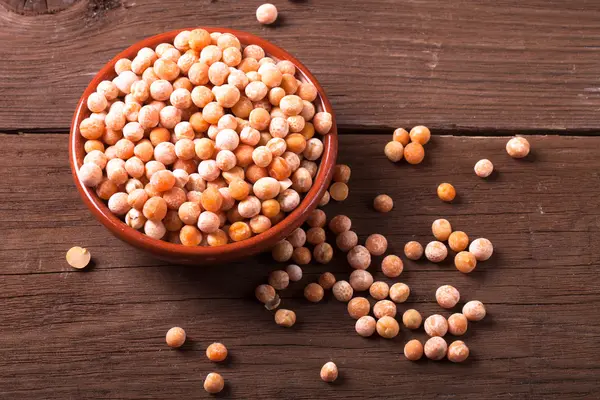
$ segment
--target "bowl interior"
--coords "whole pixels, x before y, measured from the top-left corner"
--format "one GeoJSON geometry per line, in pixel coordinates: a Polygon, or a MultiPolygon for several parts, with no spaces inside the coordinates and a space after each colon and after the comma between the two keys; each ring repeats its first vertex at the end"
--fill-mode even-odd
{"type": "Polygon", "coordinates": [[[94,92],[100,82],[107,79],[111,80],[116,76],[114,65],[120,58],[133,58],[142,47],[154,48],[161,43],[172,43],[176,35],[184,29],[164,33],[140,41],[123,51],[104,66],[92,80],[80,98],[71,126],[69,155],[74,180],[82,199],[97,219],[119,238],[136,247],[140,248],[166,260],[191,264],[214,263],[229,261],[261,252],[267,250],[286,237],[303,223],[311,211],[315,209],[330,182],[337,155],[337,130],[333,110],[322,88],[316,79],[304,65],[284,50],[263,39],[245,32],[222,28],[212,28],[202,27],[209,32],[233,33],[244,46],[254,44],[261,46],[268,56],[276,60],[290,60],[296,67],[296,78],[311,83],[318,89],[318,95],[314,102],[318,111],[328,111],[333,117],[333,123],[330,133],[323,137],[324,150],[317,174],[313,181],[313,185],[296,209],[290,213],[280,222],[265,232],[242,241],[215,247],[206,247],[202,246],[190,247],[151,238],[125,224],[110,211],[105,203],[96,195],[95,190],[83,186],[76,176],[85,156],[84,139],[79,132],[79,126],[82,120],[90,115],[86,102],[89,95],[94,92]]]}

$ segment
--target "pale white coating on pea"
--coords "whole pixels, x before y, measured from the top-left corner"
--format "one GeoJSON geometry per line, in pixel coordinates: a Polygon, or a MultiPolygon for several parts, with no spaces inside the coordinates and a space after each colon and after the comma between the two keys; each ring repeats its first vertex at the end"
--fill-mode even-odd
{"type": "Polygon", "coordinates": [[[369,251],[365,247],[361,245],[357,245],[349,251],[347,255],[347,259],[351,267],[358,270],[365,270],[370,266],[371,262],[371,255],[369,251]]]}
{"type": "Polygon", "coordinates": [[[220,170],[217,165],[215,160],[204,160],[199,163],[198,169],[198,173],[202,179],[208,182],[214,181],[219,176],[220,170]]]}
{"type": "Polygon", "coordinates": [[[443,359],[446,355],[448,347],[446,341],[441,337],[438,336],[429,338],[424,346],[424,352],[427,358],[437,361],[443,359]]]}
{"type": "Polygon", "coordinates": [[[198,218],[197,227],[204,233],[213,233],[218,230],[220,225],[220,221],[219,217],[216,213],[209,211],[203,211],[198,218]]]}
{"type": "Polygon", "coordinates": [[[457,304],[460,299],[460,294],[458,290],[454,287],[450,285],[443,285],[437,289],[435,294],[436,300],[440,306],[444,308],[449,309],[453,307],[457,304]]]}
{"type": "Polygon", "coordinates": [[[469,321],[479,321],[483,319],[486,315],[486,309],[482,302],[475,300],[473,300],[466,303],[463,307],[462,312],[469,321]]]}
{"type": "Polygon", "coordinates": [[[394,318],[396,315],[397,309],[395,303],[389,300],[379,300],[373,307],[373,313],[375,318],[379,319],[384,316],[388,316],[394,318]]]}
{"type": "Polygon", "coordinates": [[[523,137],[514,137],[507,142],[506,146],[506,150],[509,155],[514,158],[524,158],[529,154],[530,150],[530,145],[527,139],[523,137]]]}
{"type": "Polygon", "coordinates": [[[373,278],[372,274],[365,270],[357,269],[350,274],[349,281],[354,291],[367,291],[373,283],[373,278]]]}
{"type": "Polygon", "coordinates": [[[338,280],[334,285],[332,289],[332,293],[337,300],[343,302],[348,302],[352,298],[354,291],[350,283],[344,280],[338,280]]]}
{"type": "Polygon", "coordinates": [[[493,252],[493,247],[492,243],[488,239],[482,238],[478,238],[473,240],[469,246],[469,250],[475,257],[479,261],[486,261],[492,256],[493,252]]]}
{"type": "Polygon", "coordinates": [[[448,253],[446,246],[442,243],[438,241],[433,241],[428,243],[425,249],[425,255],[428,260],[432,262],[437,263],[441,262],[447,257],[448,253]]]}
{"type": "Polygon", "coordinates": [[[278,16],[278,12],[276,7],[272,4],[266,3],[257,8],[256,13],[256,17],[258,22],[262,24],[271,24],[275,22],[278,16]]]}
{"type": "Polygon", "coordinates": [[[104,95],[104,94],[97,92],[92,92],[88,97],[87,102],[87,106],[90,111],[94,113],[98,113],[102,112],[106,109],[108,105],[108,101],[104,95]]]}
{"type": "Polygon", "coordinates": [[[119,90],[113,82],[108,80],[103,80],[105,81],[100,82],[96,89],[96,91],[104,96],[107,101],[112,101],[117,98],[119,94],[119,90]]]}
{"type": "Polygon", "coordinates": [[[489,177],[492,173],[494,169],[493,163],[490,160],[486,159],[481,159],[475,164],[474,169],[475,172],[478,177],[485,178],[489,177]]]}
{"type": "Polygon", "coordinates": [[[405,302],[408,298],[410,294],[410,290],[409,286],[401,282],[397,282],[390,287],[389,294],[391,300],[396,303],[401,303],[405,302]]]}
{"type": "Polygon", "coordinates": [[[108,207],[115,215],[122,216],[126,214],[131,208],[128,202],[128,194],[123,192],[117,192],[110,197],[108,203],[108,207]]]}
{"type": "Polygon", "coordinates": [[[253,196],[247,196],[246,198],[238,203],[238,211],[241,216],[245,218],[251,218],[259,214],[261,210],[261,202],[257,197],[253,196]]]}
{"type": "Polygon", "coordinates": [[[356,321],[355,325],[355,329],[358,334],[363,337],[370,337],[375,333],[376,329],[376,320],[372,316],[366,315],[361,317],[356,321]]]}
{"type": "Polygon", "coordinates": [[[302,279],[303,273],[302,268],[297,265],[293,264],[291,264],[286,267],[286,271],[288,274],[289,280],[295,282],[299,281],[302,279]]]}
{"type": "Polygon", "coordinates": [[[435,314],[430,316],[425,320],[424,325],[425,332],[431,337],[438,336],[442,337],[446,334],[448,329],[448,325],[447,320],[443,316],[438,314],[435,314]]]}

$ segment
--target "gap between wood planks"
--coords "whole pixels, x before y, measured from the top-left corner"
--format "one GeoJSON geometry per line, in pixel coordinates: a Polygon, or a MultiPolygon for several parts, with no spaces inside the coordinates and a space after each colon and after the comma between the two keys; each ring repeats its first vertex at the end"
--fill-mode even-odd
{"type": "MultiPolygon", "coordinates": [[[[493,137],[507,137],[516,135],[539,136],[566,136],[573,137],[600,136],[600,130],[596,129],[520,129],[516,130],[510,129],[484,129],[463,127],[459,127],[455,129],[443,128],[445,129],[433,129],[432,134],[438,136],[480,137],[492,138],[493,137]]],[[[338,134],[343,135],[380,135],[391,134],[397,127],[348,127],[342,126],[338,128],[338,134]]],[[[27,129],[1,130],[0,135],[44,134],[69,134],[70,130],[67,128],[55,129],[57,128],[37,128],[33,129],[27,129]]],[[[410,127],[405,128],[410,130],[410,127]]]]}

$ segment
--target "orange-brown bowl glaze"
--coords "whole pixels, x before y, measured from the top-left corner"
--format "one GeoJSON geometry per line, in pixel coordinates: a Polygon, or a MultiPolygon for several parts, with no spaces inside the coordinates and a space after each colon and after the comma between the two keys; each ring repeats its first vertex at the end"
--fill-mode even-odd
{"type": "Polygon", "coordinates": [[[113,214],[93,190],[82,185],[77,174],[85,156],[84,145],[85,139],[79,134],[79,126],[82,120],[90,114],[86,104],[88,96],[95,91],[99,83],[104,80],[112,80],[116,75],[114,68],[116,61],[122,58],[132,59],[142,47],[155,48],[158,44],[166,42],[171,43],[177,34],[184,30],[171,31],[148,38],[136,43],[119,54],[104,66],[92,80],[81,96],[72,120],[70,135],[69,159],[75,184],[84,202],[96,218],[118,238],[161,259],[176,263],[187,264],[213,264],[231,261],[250,256],[268,250],[302,224],[317,205],[330,183],[337,155],[338,145],[337,130],[334,113],[322,87],[306,67],[287,52],[265,40],[246,32],[223,28],[203,28],[210,32],[232,33],[237,37],[243,45],[255,44],[261,46],[267,55],[277,60],[290,60],[296,67],[298,79],[312,83],[318,89],[318,96],[314,102],[318,111],[328,111],[333,117],[333,123],[330,133],[323,138],[324,150],[319,168],[312,187],[295,210],[290,213],[280,222],[265,232],[242,241],[215,247],[189,247],[151,238],[127,225],[113,214]]]}

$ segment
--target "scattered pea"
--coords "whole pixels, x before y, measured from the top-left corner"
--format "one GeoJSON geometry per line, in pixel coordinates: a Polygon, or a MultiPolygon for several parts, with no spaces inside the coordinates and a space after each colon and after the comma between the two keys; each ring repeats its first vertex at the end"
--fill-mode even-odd
{"type": "Polygon", "coordinates": [[[344,215],[337,215],[331,219],[328,225],[329,229],[336,235],[340,235],[342,233],[351,230],[351,222],[350,218],[344,215]]]}
{"type": "Polygon", "coordinates": [[[424,147],[420,143],[412,142],[407,144],[404,148],[404,157],[408,163],[414,165],[419,164],[423,161],[425,154],[424,147]]]}
{"type": "Polygon", "coordinates": [[[425,332],[431,337],[438,336],[442,337],[446,334],[448,329],[448,325],[447,320],[443,316],[438,314],[435,314],[430,316],[425,320],[424,325],[425,332]]]}
{"type": "Polygon", "coordinates": [[[323,381],[326,382],[330,383],[335,381],[338,377],[338,369],[335,363],[331,362],[328,362],[322,366],[320,373],[320,376],[323,381]]]}
{"type": "Polygon", "coordinates": [[[214,394],[219,393],[223,390],[225,383],[223,378],[220,374],[216,373],[210,373],[206,376],[203,387],[207,393],[214,394]]]}
{"type": "Polygon", "coordinates": [[[344,164],[337,164],[334,168],[333,177],[333,181],[336,182],[348,183],[350,179],[351,174],[351,170],[349,166],[344,164]]]}
{"type": "Polygon", "coordinates": [[[391,339],[397,336],[400,330],[400,327],[398,323],[393,317],[388,316],[384,316],[378,320],[376,324],[376,330],[380,336],[387,339],[391,339]]]}
{"type": "Polygon", "coordinates": [[[403,323],[406,328],[413,330],[418,329],[421,325],[422,321],[422,317],[421,315],[417,310],[413,309],[408,309],[410,310],[405,311],[402,318],[403,323]]]}
{"type": "Polygon", "coordinates": [[[328,243],[324,242],[315,246],[313,253],[314,258],[317,262],[322,264],[326,264],[330,262],[333,256],[333,247],[328,243]]]}
{"type": "Polygon", "coordinates": [[[458,252],[465,250],[468,246],[469,242],[469,237],[465,232],[459,231],[453,231],[448,238],[448,245],[453,251],[458,252]]]}
{"type": "Polygon", "coordinates": [[[475,300],[466,303],[463,307],[462,312],[469,321],[479,321],[483,319],[486,315],[486,309],[482,302],[475,300]]]}
{"type": "Polygon", "coordinates": [[[410,294],[410,290],[409,286],[403,283],[399,282],[394,284],[390,287],[390,291],[389,293],[390,299],[396,303],[401,303],[405,302],[408,298],[410,294]]]}
{"type": "Polygon", "coordinates": [[[473,271],[477,264],[476,256],[472,253],[467,251],[462,251],[457,253],[454,260],[454,264],[459,271],[463,273],[469,273],[473,271]]]}
{"type": "Polygon", "coordinates": [[[292,256],[294,249],[290,242],[286,240],[281,240],[283,241],[278,242],[272,250],[272,256],[275,261],[280,262],[285,262],[289,260],[292,256]]]}
{"type": "Polygon", "coordinates": [[[427,127],[423,126],[416,126],[411,129],[411,130],[409,135],[412,142],[415,142],[424,145],[429,142],[431,135],[430,131],[427,127]]]}
{"type": "Polygon", "coordinates": [[[312,256],[311,252],[308,248],[304,247],[300,247],[293,250],[292,257],[293,262],[294,262],[300,265],[306,265],[311,262],[312,256]]]}
{"type": "Polygon", "coordinates": [[[377,300],[382,300],[386,298],[388,296],[389,292],[389,285],[386,283],[382,281],[377,281],[372,284],[369,289],[370,296],[377,300]]]}
{"type": "Polygon", "coordinates": [[[373,278],[372,274],[365,270],[358,269],[351,272],[349,280],[351,285],[354,291],[365,291],[369,289],[373,282],[373,278]]]}
{"type": "Polygon", "coordinates": [[[74,268],[78,269],[82,269],[89,265],[91,259],[91,255],[87,249],[77,246],[70,248],[66,255],[66,259],[69,265],[74,268]]]}
{"type": "Polygon", "coordinates": [[[415,241],[410,241],[405,244],[404,248],[404,252],[406,257],[411,260],[419,260],[423,255],[424,251],[423,246],[419,243],[415,241]]]}
{"type": "Polygon", "coordinates": [[[473,240],[469,247],[469,251],[473,254],[478,261],[486,261],[492,256],[493,252],[493,246],[491,242],[487,239],[483,238],[480,238],[473,240]]]}
{"type": "Polygon", "coordinates": [[[296,316],[295,312],[290,310],[284,309],[279,309],[275,314],[275,321],[277,325],[287,327],[287,328],[291,327],[295,324],[296,320],[296,316]]]}
{"type": "Polygon", "coordinates": [[[407,359],[411,361],[416,361],[422,358],[424,350],[423,345],[418,339],[413,339],[405,344],[404,350],[404,354],[407,359]]]}
{"type": "Polygon", "coordinates": [[[396,141],[391,141],[386,144],[384,149],[384,153],[389,160],[393,162],[399,162],[403,158],[404,152],[404,146],[400,142],[396,141]]]}
{"type": "Polygon", "coordinates": [[[406,146],[410,141],[410,136],[408,132],[405,129],[401,128],[397,128],[393,133],[393,140],[399,142],[404,146],[406,146]]]}
{"type": "Polygon", "coordinates": [[[460,299],[460,294],[458,290],[454,287],[450,285],[443,285],[437,289],[435,294],[436,300],[441,307],[448,309],[453,308],[457,304],[460,299]]]}
{"type": "Polygon", "coordinates": [[[305,287],[304,291],[304,295],[306,299],[314,303],[320,302],[323,299],[324,295],[324,291],[322,287],[318,284],[316,283],[310,283],[305,287]]]}
{"type": "Polygon", "coordinates": [[[373,234],[368,237],[366,241],[365,246],[370,253],[374,256],[378,256],[384,254],[387,249],[388,244],[387,240],[383,235],[379,234],[373,234]]]}
{"type": "Polygon", "coordinates": [[[393,255],[387,255],[383,260],[381,266],[382,271],[385,276],[391,278],[395,278],[401,275],[403,271],[403,263],[400,257],[393,255]]]}
{"type": "Polygon", "coordinates": [[[350,250],[347,254],[347,259],[351,267],[358,270],[365,270],[370,266],[371,262],[371,255],[367,248],[361,245],[357,245],[350,250]]]}
{"type": "Polygon", "coordinates": [[[441,262],[447,257],[448,253],[446,246],[442,243],[438,241],[432,241],[426,246],[425,251],[425,255],[428,260],[432,262],[437,263],[441,262]]]}
{"type": "Polygon", "coordinates": [[[348,252],[350,250],[358,244],[358,238],[357,234],[353,231],[346,231],[337,235],[336,240],[336,244],[339,249],[344,252],[348,252]]]}
{"type": "Polygon", "coordinates": [[[485,178],[489,177],[492,173],[494,169],[493,163],[490,160],[486,159],[481,159],[475,164],[474,169],[475,172],[478,177],[485,178]]]}
{"type": "Polygon", "coordinates": [[[448,346],[447,355],[448,360],[452,362],[459,363],[465,361],[468,357],[470,352],[468,346],[462,341],[458,340],[453,342],[448,346]]]}
{"type": "Polygon", "coordinates": [[[433,222],[432,227],[432,232],[435,238],[440,241],[447,241],[452,232],[452,228],[449,221],[445,219],[438,219],[433,222]]]}
{"type": "Polygon", "coordinates": [[[169,347],[174,348],[178,348],[182,346],[185,342],[186,338],[186,333],[182,328],[178,327],[174,327],[169,329],[166,335],[166,342],[169,347]]]}
{"type": "Polygon", "coordinates": [[[321,274],[318,280],[318,284],[325,290],[329,290],[333,288],[334,284],[336,283],[336,279],[334,275],[333,274],[329,272],[324,272],[326,273],[321,274]]]}
{"type": "Polygon", "coordinates": [[[509,140],[506,145],[506,150],[509,155],[514,158],[524,158],[529,154],[530,150],[530,145],[527,139],[523,137],[514,137],[509,140]]]}
{"type": "Polygon", "coordinates": [[[211,361],[216,362],[222,362],[227,358],[228,352],[227,348],[221,343],[215,342],[208,346],[206,353],[207,358],[211,361]]]}
{"type": "Polygon", "coordinates": [[[376,328],[376,322],[374,318],[368,315],[366,315],[361,317],[356,321],[355,325],[355,329],[358,334],[363,337],[368,337],[372,336],[375,332],[376,328]]]}
{"type": "Polygon", "coordinates": [[[359,319],[360,318],[368,315],[370,310],[370,303],[366,298],[362,297],[355,297],[349,301],[347,306],[348,312],[351,317],[355,319],[359,319]]]}
{"type": "Polygon", "coordinates": [[[331,198],[337,201],[344,201],[348,196],[349,189],[348,188],[347,184],[342,182],[335,182],[330,186],[329,191],[331,198]]]}
{"type": "Polygon", "coordinates": [[[393,206],[393,199],[389,196],[385,194],[381,194],[375,197],[373,205],[375,210],[379,212],[386,213],[392,210],[393,206]]]}
{"type": "Polygon", "coordinates": [[[255,295],[258,300],[264,304],[271,302],[275,299],[277,295],[275,290],[271,285],[263,284],[258,286],[255,290],[255,295]]]}
{"type": "Polygon", "coordinates": [[[454,187],[449,183],[443,183],[438,186],[437,190],[437,194],[440,199],[445,202],[451,202],[455,199],[456,195],[456,191],[454,187]]]}
{"type": "Polygon", "coordinates": [[[467,330],[468,326],[468,321],[464,314],[456,313],[451,315],[448,319],[448,332],[452,335],[457,336],[461,336],[465,334],[467,330]]]}
{"type": "Polygon", "coordinates": [[[437,361],[443,359],[446,355],[448,348],[446,341],[441,337],[432,337],[425,342],[424,350],[425,356],[430,359],[437,361]]]}
{"type": "Polygon", "coordinates": [[[344,280],[340,280],[335,283],[332,289],[332,293],[337,300],[341,302],[348,302],[352,297],[354,292],[352,286],[348,282],[344,280]]]}
{"type": "Polygon", "coordinates": [[[299,281],[302,279],[303,273],[302,269],[297,265],[293,264],[291,264],[286,267],[286,271],[288,274],[289,280],[294,282],[299,281]]]}
{"type": "Polygon", "coordinates": [[[290,278],[287,272],[282,270],[277,270],[271,272],[268,279],[268,283],[276,290],[282,290],[288,288],[290,278]]]}
{"type": "Polygon", "coordinates": [[[395,303],[389,300],[380,300],[374,305],[373,309],[373,313],[375,318],[379,319],[384,316],[395,317],[397,312],[397,309],[395,303]]]}

